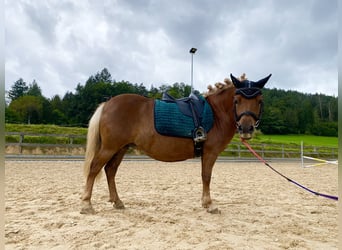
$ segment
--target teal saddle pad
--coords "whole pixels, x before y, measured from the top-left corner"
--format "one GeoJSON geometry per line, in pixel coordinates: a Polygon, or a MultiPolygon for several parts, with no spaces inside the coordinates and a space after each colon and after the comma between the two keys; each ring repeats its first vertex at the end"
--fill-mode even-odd
{"type": "MultiPolygon", "coordinates": [[[[154,122],[156,131],[160,134],[168,136],[189,138],[193,138],[193,133],[195,129],[194,121],[192,116],[188,116],[183,114],[179,109],[177,104],[172,102],[167,102],[160,100],[155,100],[154,111],[154,122]]],[[[203,110],[199,117],[200,126],[207,132],[211,129],[213,125],[214,119],[213,113],[211,107],[203,97],[199,97],[205,101],[203,110]]]]}

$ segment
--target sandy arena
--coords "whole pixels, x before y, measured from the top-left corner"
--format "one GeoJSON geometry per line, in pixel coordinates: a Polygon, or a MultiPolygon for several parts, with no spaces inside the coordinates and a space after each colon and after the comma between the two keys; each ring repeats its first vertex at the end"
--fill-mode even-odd
{"type": "MultiPolygon", "coordinates": [[[[108,201],[108,191],[105,176],[95,184],[92,199],[95,215],[80,215],[80,198],[83,191],[84,179],[81,161],[6,161],[5,166],[6,175],[5,212],[5,249],[171,249],[337,249],[338,241],[337,202],[310,194],[288,182],[260,163],[256,162],[217,162],[214,168],[211,187],[212,198],[220,210],[221,214],[211,214],[201,207],[201,183],[200,164],[197,160],[177,163],[166,163],[154,161],[124,161],[120,167],[116,178],[119,195],[126,206],[126,210],[115,210],[108,201]]],[[[300,168],[300,162],[271,162],[272,166],[291,178],[317,191],[337,196],[338,177],[337,167],[333,165],[311,168],[300,168]]]]}

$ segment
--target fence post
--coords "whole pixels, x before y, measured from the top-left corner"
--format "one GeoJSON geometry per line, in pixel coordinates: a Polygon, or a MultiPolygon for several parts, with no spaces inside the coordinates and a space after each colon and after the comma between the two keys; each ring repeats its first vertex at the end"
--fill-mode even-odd
{"type": "Polygon", "coordinates": [[[22,154],[22,150],[23,150],[22,144],[24,140],[24,133],[20,133],[19,144],[19,153],[22,154]]]}
{"type": "Polygon", "coordinates": [[[73,136],[71,135],[69,135],[69,144],[71,144],[72,146],[73,142],[73,136]]]}
{"type": "Polygon", "coordinates": [[[72,135],[68,135],[69,141],[68,154],[71,155],[72,149],[71,145],[73,144],[73,136],[72,135]]]}
{"type": "Polygon", "coordinates": [[[301,141],[301,150],[300,148],[301,156],[301,162],[303,168],[304,166],[304,150],[303,141],[301,141]]]}

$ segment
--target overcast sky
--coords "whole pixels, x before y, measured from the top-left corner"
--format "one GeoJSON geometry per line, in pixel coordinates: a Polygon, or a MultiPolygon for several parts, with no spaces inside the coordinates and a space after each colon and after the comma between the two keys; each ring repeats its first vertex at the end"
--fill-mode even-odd
{"type": "Polygon", "coordinates": [[[5,78],[7,91],[19,77],[29,84],[35,79],[47,98],[58,94],[62,97],[68,91],[74,92],[78,83],[84,84],[88,78],[106,67],[116,81],[124,80],[134,83],[143,83],[147,88],[178,82],[191,83],[191,56],[188,49],[195,46],[198,50],[194,56],[194,88],[204,92],[208,84],[221,81],[232,73],[237,76],[245,72],[250,80],[257,80],[273,73],[267,87],[298,91],[308,93],[321,93],[337,96],[338,84],[337,63],[338,31],[337,0],[285,0],[154,0],[107,0],[103,1],[41,0],[5,0],[5,37],[6,41],[5,78]]]}

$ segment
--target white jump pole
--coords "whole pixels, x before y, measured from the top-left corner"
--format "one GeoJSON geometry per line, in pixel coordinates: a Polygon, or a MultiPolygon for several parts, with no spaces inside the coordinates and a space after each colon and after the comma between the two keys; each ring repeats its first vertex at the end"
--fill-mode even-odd
{"type": "Polygon", "coordinates": [[[338,160],[328,161],[330,160],[325,160],[317,158],[306,156],[304,154],[304,150],[303,141],[301,141],[301,161],[302,167],[311,167],[323,165],[330,164],[338,165],[338,160]],[[305,166],[304,163],[304,159],[308,159],[308,160],[320,162],[311,165],[305,166]]]}
{"type": "Polygon", "coordinates": [[[303,158],[315,161],[321,162],[322,163],[318,163],[311,166],[319,165],[328,164],[332,164],[337,165],[338,163],[338,161],[336,160],[333,161],[325,160],[317,158],[305,156],[303,156],[303,158]]]}

